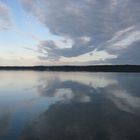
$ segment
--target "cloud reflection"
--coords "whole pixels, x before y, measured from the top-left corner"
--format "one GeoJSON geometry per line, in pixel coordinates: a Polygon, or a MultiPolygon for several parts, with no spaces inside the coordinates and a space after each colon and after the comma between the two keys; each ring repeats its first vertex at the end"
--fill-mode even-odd
{"type": "MultiPolygon", "coordinates": [[[[135,94],[132,93],[133,89],[129,91],[129,87],[131,84],[131,88],[136,88],[140,78],[136,78],[134,74],[127,75],[123,74],[101,74],[103,78],[99,80],[101,81],[95,87],[90,83],[94,83],[94,78],[97,79],[100,77],[98,74],[89,74],[90,76],[87,81],[85,80],[88,74],[83,75],[80,77],[80,75],[71,75],[71,78],[66,78],[65,73],[62,77],[59,73],[57,75],[53,75],[53,77],[48,84],[48,80],[49,79],[45,80],[45,76],[41,81],[41,85],[38,86],[38,91],[41,96],[48,98],[57,98],[57,100],[54,104],[50,105],[49,109],[43,113],[29,126],[25,129],[21,136],[21,139],[26,140],[33,140],[37,139],[41,140],[43,139],[56,140],[92,140],[90,139],[99,140],[139,140],[140,138],[140,102],[140,98],[138,95],[138,87],[135,94]],[[102,84],[102,79],[107,79],[107,83],[103,87],[102,84]],[[131,82],[128,78],[134,78],[135,80],[131,82]],[[80,78],[82,82],[79,81],[80,78]],[[113,83],[110,81],[114,81],[113,83]]],[[[139,75],[136,76],[139,77],[139,75]]]]}
{"type": "Polygon", "coordinates": [[[0,113],[0,137],[1,137],[7,134],[8,133],[10,120],[11,114],[8,110],[0,109],[0,112],[3,112],[2,114],[0,113]]]}
{"type": "Polygon", "coordinates": [[[140,110],[140,98],[137,90],[139,85],[135,84],[140,82],[139,78],[135,78],[135,82],[134,83],[133,76],[134,75],[126,76],[128,77],[115,74],[111,78],[111,75],[107,74],[95,74],[90,76],[90,74],[88,73],[84,75],[78,73],[71,77],[65,73],[62,77],[61,73],[55,76],[51,80],[45,79],[45,78],[41,80],[41,84],[38,85],[38,89],[37,89],[40,95],[41,96],[54,98],[54,97],[59,99],[59,101],[67,102],[70,101],[89,102],[94,101],[95,96],[102,96],[112,101],[119,109],[128,112],[126,111],[133,113],[138,113],[137,109],[138,110],[140,110]],[[130,84],[132,88],[128,88],[130,84]],[[131,80],[127,79],[127,77],[132,79],[131,80]],[[136,96],[135,94],[131,91],[135,91],[136,96]],[[132,80],[133,82],[130,81],[132,80]]]}
{"type": "Polygon", "coordinates": [[[11,72],[12,75],[18,77],[17,81],[9,75],[1,77],[6,80],[0,82],[1,91],[0,110],[0,139],[4,139],[9,136],[13,135],[13,140],[17,139],[30,140],[47,140],[45,139],[54,140],[64,140],[62,139],[71,140],[89,140],[93,139],[98,140],[140,140],[140,96],[139,92],[140,74],[110,73],[99,73],[71,72],[39,72],[29,73],[23,72],[19,74],[11,72]],[[14,85],[18,85],[19,91],[18,93],[14,85]],[[30,79],[26,78],[30,75],[30,79]],[[15,83],[13,85],[8,83],[15,83]]]}

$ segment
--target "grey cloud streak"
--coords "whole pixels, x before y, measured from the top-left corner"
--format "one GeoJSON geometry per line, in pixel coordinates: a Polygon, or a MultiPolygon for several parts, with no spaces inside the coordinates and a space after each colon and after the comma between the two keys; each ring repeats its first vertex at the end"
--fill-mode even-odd
{"type": "MultiPolygon", "coordinates": [[[[127,29],[132,27],[137,25],[137,28],[132,28],[131,31],[136,31],[140,32],[140,14],[139,16],[140,10],[140,0],[122,0],[124,1],[118,0],[76,0],[78,1],[73,0],[69,1],[69,0],[28,0],[20,0],[25,10],[38,19],[42,23],[49,28],[50,32],[56,35],[73,40],[74,43],[71,48],[61,48],[52,40],[47,40],[42,42],[38,45],[43,55],[47,56],[43,59],[52,59],[56,60],[62,57],[75,57],[87,53],[89,53],[95,49],[101,50],[101,49],[113,54],[115,53],[118,57],[122,57],[121,54],[127,52],[129,56],[131,52],[126,50],[133,49],[133,43],[135,43],[135,39],[132,43],[127,44],[126,47],[122,47],[121,52],[116,50],[116,46],[113,45],[121,39],[122,41],[126,37],[125,33],[122,33],[119,38],[115,41],[108,42],[117,36],[117,33],[120,33],[124,31],[131,33],[127,29]],[[91,39],[83,44],[77,39],[87,37],[91,39]],[[115,46],[111,48],[106,45],[115,46]]],[[[131,54],[132,61],[136,54],[131,54]]],[[[127,59],[123,58],[124,63],[127,63],[127,59]]],[[[139,63],[139,60],[136,61],[139,63]]]]}
{"type": "Polygon", "coordinates": [[[0,30],[8,29],[11,25],[10,11],[8,7],[4,4],[1,2],[0,3],[0,30]]]}

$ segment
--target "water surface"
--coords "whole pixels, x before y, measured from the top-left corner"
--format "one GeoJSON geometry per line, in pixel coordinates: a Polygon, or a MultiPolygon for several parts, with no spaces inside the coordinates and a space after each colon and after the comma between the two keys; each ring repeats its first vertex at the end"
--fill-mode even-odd
{"type": "Polygon", "coordinates": [[[1,71],[0,74],[0,140],[140,140],[140,73],[105,73],[71,72],[50,72],[14,71],[1,71]]]}

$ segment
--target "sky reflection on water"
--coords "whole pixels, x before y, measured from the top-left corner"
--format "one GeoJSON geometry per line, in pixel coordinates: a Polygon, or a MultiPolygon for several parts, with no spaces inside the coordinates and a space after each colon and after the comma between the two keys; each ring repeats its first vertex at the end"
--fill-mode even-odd
{"type": "Polygon", "coordinates": [[[0,140],[37,140],[86,140],[140,140],[140,89],[139,85],[140,81],[140,74],[131,73],[94,73],[50,72],[8,72],[4,71],[0,73],[1,80],[0,81],[0,140]]]}

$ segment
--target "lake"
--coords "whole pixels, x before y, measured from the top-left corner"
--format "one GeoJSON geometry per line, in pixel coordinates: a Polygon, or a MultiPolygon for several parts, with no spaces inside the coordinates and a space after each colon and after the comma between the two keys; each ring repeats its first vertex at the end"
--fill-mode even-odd
{"type": "Polygon", "coordinates": [[[0,71],[0,140],[140,140],[140,73],[100,73],[78,72],[45,72],[23,71],[0,71]]]}

